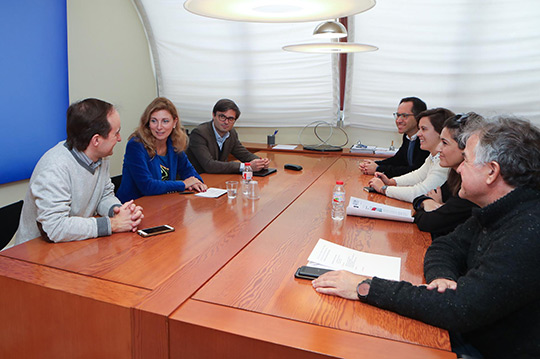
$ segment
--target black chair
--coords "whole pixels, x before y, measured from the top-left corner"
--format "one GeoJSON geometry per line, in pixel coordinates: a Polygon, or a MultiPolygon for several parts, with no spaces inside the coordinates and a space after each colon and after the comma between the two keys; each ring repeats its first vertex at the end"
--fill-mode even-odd
{"type": "Polygon", "coordinates": [[[114,186],[114,194],[116,195],[117,192],[120,186],[122,178],[122,175],[118,175],[110,178],[114,186]]]}
{"type": "Polygon", "coordinates": [[[0,228],[3,228],[0,232],[0,250],[4,248],[11,240],[15,234],[18,228],[21,213],[23,204],[23,200],[19,201],[11,204],[0,208],[0,228]]]}

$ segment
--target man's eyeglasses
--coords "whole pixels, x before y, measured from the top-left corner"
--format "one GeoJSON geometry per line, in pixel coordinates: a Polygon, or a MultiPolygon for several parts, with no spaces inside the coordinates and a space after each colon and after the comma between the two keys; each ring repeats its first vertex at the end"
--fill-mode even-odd
{"type": "Polygon", "coordinates": [[[236,118],[234,117],[228,117],[223,114],[218,114],[217,116],[220,121],[223,122],[235,122],[236,120],[236,118]]]}
{"type": "Polygon", "coordinates": [[[402,117],[406,118],[410,116],[414,116],[414,114],[400,113],[393,113],[393,115],[396,120],[400,117],[402,117]]]}

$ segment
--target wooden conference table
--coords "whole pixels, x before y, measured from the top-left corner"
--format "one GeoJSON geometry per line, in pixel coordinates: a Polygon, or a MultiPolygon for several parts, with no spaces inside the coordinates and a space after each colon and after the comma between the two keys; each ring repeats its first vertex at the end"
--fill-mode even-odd
{"type": "MultiPolygon", "coordinates": [[[[337,179],[345,180],[348,198],[352,195],[408,208],[408,204],[360,190],[369,177],[359,175],[357,168],[359,158],[348,156],[324,156],[302,153],[287,153],[266,151],[259,154],[271,160],[271,166],[278,168],[277,174],[258,179],[261,197],[256,202],[243,197],[208,199],[176,193],[142,198],[136,201],[146,210],[142,227],[169,224],[176,228],[174,232],[144,239],[131,232],[78,242],[51,244],[39,238],[0,252],[0,357],[87,358],[271,358],[367,357],[374,358],[454,358],[446,331],[361,303],[317,294],[306,280],[294,279],[296,267],[304,264],[318,239],[323,238],[358,250],[402,257],[401,279],[417,283],[423,283],[422,259],[431,238],[412,224],[350,217],[339,223],[330,219],[330,200],[332,187],[337,179]],[[301,164],[305,170],[297,172],[282,169],[285,163],[301,164]]],[[[202,175],[208,186],[224,188],[226,180],[239,179],[239,175],[202,175]]]]}

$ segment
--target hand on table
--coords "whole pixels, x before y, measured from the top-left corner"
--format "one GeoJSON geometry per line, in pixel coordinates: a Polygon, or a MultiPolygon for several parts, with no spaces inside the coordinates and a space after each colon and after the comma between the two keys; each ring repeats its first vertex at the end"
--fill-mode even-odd
{"type": "Polygon", "coordinates": [[[347,271],[341,270],[339,271],[330,271],[313,280],[312,285],[317,292],[324,294],[338,296],[347,299],[358,300],[356,289],[359,283],[366,279],[367,277],[354,274],[347,271]]]}
{"type": "Polygon", "coordinates": [[[193,188],[194,185],[203,184],[197,177],[192,176],[183,180],[185,187],[186,190],[197,190],[193,188]]]}
{"type": "Polygon", "coordinates": [[[199,192],[206,192],[208,188],[209,187],[205,184],[201,182],[197,183],[195,183],[195,184],[187,188],[187,190],[199,192]]]}

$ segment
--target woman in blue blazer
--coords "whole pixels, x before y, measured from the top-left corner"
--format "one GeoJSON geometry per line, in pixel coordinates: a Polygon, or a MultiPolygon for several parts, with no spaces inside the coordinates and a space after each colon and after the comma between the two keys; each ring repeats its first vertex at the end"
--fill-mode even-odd
{"type": "Polygon", "coordinates": [[[180,192],[185,190],[206,191],[207,187],[189,161],[184,151],[187,146],[188,138],[183,129],[175,106],[171,101],[163,97],[158,97],[148,105],[141,118],[139,126],[130,137],[125,151],[121,184],[116,195],[122,202],[148,195],[156,195],[173,192],[180,192]]]}

